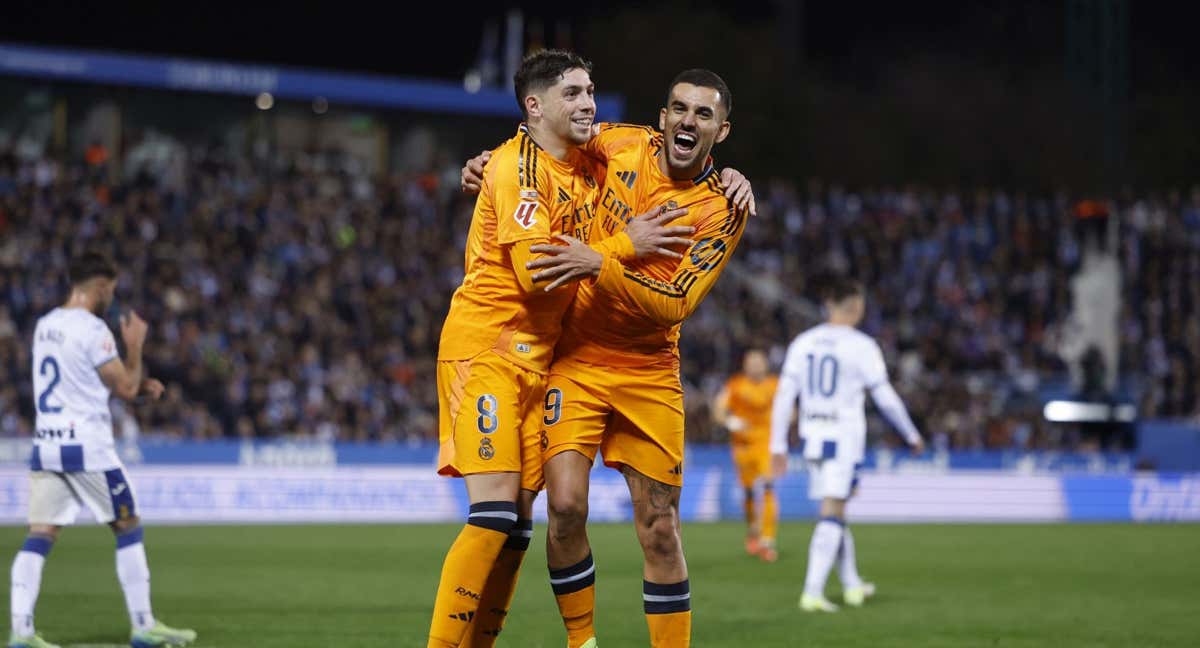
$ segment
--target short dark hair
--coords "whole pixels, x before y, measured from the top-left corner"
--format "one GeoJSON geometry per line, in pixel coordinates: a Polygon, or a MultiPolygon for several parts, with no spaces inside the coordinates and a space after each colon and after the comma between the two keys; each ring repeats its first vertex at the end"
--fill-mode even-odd
{"type": "Polygon", "coordinates": [[[529,94],[539,92],[557,83],[567,71],[578,68],[591,73],[592,63],[573,52],[556,49],[547,49],[531,53],[524,58],[513,78],[516,99],[524,117],[528,118],[524,100],[529,94]]]}
{"type": "Polygon", "coordinates": [[[117,273],[115,266],[109,258],[100,252],[90,251],[77,256],[70,262],[68,270],[68,277],[70,284],[74,286],[95,278],[102,277],[109,279],[116,279],[117,273]]]}
{"type": "Polygon", "coordinates": [[[836,303],[840,303],[849,298],[857,296],[860,297],[864,296],[864,289],[862,283],[852,278],[840,276],[835,276],[829,278],[822,291],[822,296],[824,300],[836,303]]]}
{"type": "Polygon", "coordinates": [[[672,81],[668,89],[667,99],[669,104],[671,94],[675,86],[682,83],[711,88],[717,90],[723,107],[725,111],[725,115],[727,119],[732,110],[732,95],[727,85],[721,77],[711,70],[695,68],[686,70],[678,74],[672,81]]]}

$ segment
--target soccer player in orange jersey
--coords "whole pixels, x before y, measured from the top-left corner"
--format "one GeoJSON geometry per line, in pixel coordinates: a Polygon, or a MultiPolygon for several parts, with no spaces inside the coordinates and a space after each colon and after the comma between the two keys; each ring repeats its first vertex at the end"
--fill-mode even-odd
{"type": "MultiPolygon", "coordinates": [[[[533,248],[560,233],[588,241],[599,185],[599,168],[577,149],[590,138],[595,107],[589,64],[574,53],[546,50],[525,58],[513,81],[526,121],[515,136],[497,148],[484,176],[468,235],[463,282],[453,297],[440,339],[438,371],[440,445],[438,473],[465,478],[470,504],[469,519],[447,554],[442,571],[428,638],[430,648],[493,643],[507,613],[519,567],[530,537],[532,501],[542,484],[539,438],[546,372],[574,289],[543,291],[525,265],[538,257],[533,248]]],[[[691,231],[685,226],[661,226],[678,212],[636,218],[628,229],[595,245],[597,254],[630,260],[683,240],[673,236],[691,231]]]]}
{"type": "Polygon", "coordinates": [[[636,533],[645,554],[643,601],[652,647],[667,648],[690,646],[691,611],[688,573],[680,536],[679,497],[683,479],[684,416],[677,341],[680,323],[695,309],[714,284],[742,235],[747,214],[723,194],[708,153],[729,134],[730,92],[718,75],[705,70],[688,70],[670,84],[667,104],[660,112],[659,133],[647,127],[605,124],[583,149],[604,162],[607,168],[599,209],[598,234],[619,232],[633,215],[649,206],[687,208],[687,214],[676,223],[695,226],[694,240],[679,259],[656,258],[625,262],[569,236],[556,237],[566,245],[537,245],[530,251],[548,255],[527,265],[540,270],[533,278],[553,280],[547,289],[584,277],[565,322],[545,395],[542,442],[550,524],[547,546],[552,585],[567,629],[569,648],[594,646],[594,565],[586,533],[589,472],[598,451],[607,465],[622,471],[633,499],[636,533]]]}
{"type": "MultiPolygon", "coordinates": [[[[617,231],[621,223],[647,205],[687,207],[688,213],[676,222],[695,226],[694,241],[679,261],[662,258],[626,263],[563,237],[566,247],[539,246],[534,250],[551,255],[530,265],[546,269],[534,276],[559,279],[582,273],[595,279],[583,282],[570,309],[547,384],[544,457],[550,519],[548,558],[555,588],[581,570],[594,570],[586,530],[588,475],[598,450],[607,465],[622,470],[632,495],[636,532],[644,552],[643,601],[652,647],[679,648],[690,644],[691,612],[688,572],[681,541],[678,503],[683,480],[684,416],[677,341],[681,322],[693,312],[714,284],[741,237],[747,215],[724,196],[709,159],[710,150],[729,135],[730,89],[716,73],[693,69],[679,74],[669,87],[666,106],[660,111],[659,132],[641,127],[606,125],[584,148],[608,164],[597,224],[601,232],[617,231]]],[[[569,631],[573,618],[559,596],[572,646],[577,646],[569,631]]]]}
{"type": "Polygon", "coordinates": [[[773,483],[769,443],[770,439],[771,408],[778,381],[777,377],[769,373],[767,355],[760,349],[751,349],[744,354],[742,372],[731,377],[714,400],[712,407],[714,420],[729,430],[733,461],[745,494],[744,507],[747,524],[746,551],[768,562],[777,561],[776,534],[778,519],[778,503],[773,483]],[[758,491],[761,487],[762,506],[758,506],[758,491]]]}
{"type": "MultiPolygon", "coordinates": [[[[678,506],[683,468],[683,412],[677,346],[680,322],[692,312],[711,288],[742,233],[753,194],[722,190],[708,156],[713,146],[728,136],[731,99],[723,80],[709,71],[692,70],[680,74],[669,88],[668,104],[660,113],[661,134],[648,127],[604,124],[583,149],[607,164],[596,235],[619,232],[645,205],[686,207],[689,213],[678,221],[696,227],[695,240],[678,260],[663,258],[625,264],[611,255],[594,251],[570,236],[558,237],[566,246],[534,246],[530,250],[552,256],[529,265],[541,269],[534,279],[553,279],[547,290],[585,276],[566,320],[545,396],[542,438],[550,518],[547,546],[551,580],[567,630],[569,648],[594,647],[594,567],[585,529],[590,468],[598,450],[608,465],[623,471],[633,497],[637,533],[645,554],[643,602],[653,647],[686,646],[690,644],[690,592],[680,539],[678,506]]],[[[479,156],[464,168],[464,188],[470,189],[487,156],[479,156]]]]}

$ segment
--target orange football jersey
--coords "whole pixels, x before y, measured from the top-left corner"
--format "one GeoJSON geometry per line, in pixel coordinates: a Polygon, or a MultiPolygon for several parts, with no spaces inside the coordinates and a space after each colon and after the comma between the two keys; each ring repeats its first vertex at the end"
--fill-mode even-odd
{"type": "Polygon", "coordinates": [[[567,161],[560,161],[539,147],[523,124],[516,136],[495,149],[485,169],[481,190],[474,208],[465,251],[465,277],[455,292],[441,333],[438,360],[467,360],[490,348],[518,366],[537,372],[546,372],[562,327],[563,314],[575,293],[574,285],[546,292],[538,288],[525,292],[513,266],[512,245],[526,240],[535,243],[549,242],[554,234],[568,234],[587,242],[598,189],[598,163],[575,149],[567,161]]]}
{"type": "Polygon", "coordinates": [[[618,234],[633,217],[660,206],[687,207],[688,213],[671,224],[695,226],[692,245],[681,260],[657,256],[623,262],[612,256],[606,256],[599,278],[581,284],[564,325],[563,335],[556,352],[557,356],[608,366],[642,366],[650,364],[677,368],[679,325],[698,305],[711,288],[743,233],[746,211],[736,209],[724,195],[711,163],[697,178],[679,181],[666,176],[658,166],[658,155],[664,155],[662,134],[648,127],[606,123],[582,150],[607,164],[593,235],[602,237],[618,234]]]}
{"type": "Polygon", "coordinates": [[[728,395],[727,406],[730,414],[742,420],[747,425],[744,429],[734,434],[735,438],[748,442],[760,442],[764,444],[769,443],[771,413],[774,395],[778,384],[778,376],[770,375],[757,382],[751,380],[743,374],[736,374],[727,381],[725,388],[728,395]]]}

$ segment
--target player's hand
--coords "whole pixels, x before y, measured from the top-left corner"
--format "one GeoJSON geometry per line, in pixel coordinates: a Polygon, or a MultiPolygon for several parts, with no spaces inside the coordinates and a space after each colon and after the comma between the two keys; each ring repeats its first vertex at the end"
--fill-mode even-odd
{"type": "Polygon", "coordinates": [[[667,247],[674,245],[690,247],[693,241],[679,236],[694,234],[695,228],[690,226],[669,226],[668,224],[687,213],[687,208],[680,208],[667,210],[662,207],[658,207],[635,217],[626,226],[625,231],[632,242],[636,257],[643,258],[653,254],[678,259],[682,259],[682,254],[671,250],[667,247]]]}
{"type": "Polygon", "coordinates": [[[913,456],[920,456],[924,454],[926,447],[923,439],[918,438],[918,439],[915,443],[911,445],[911,452],[913,456]]]}
{"type": "Polygon", "coordinates": [[[724,424],[727,429],[731,432],[740,432],[746,428],[745,422],[737,416],[730,415],[725,419],[724,424]]]}
{"type": "Polygon", "coordinates": [[[139,390],[139,395],[146,395],[152,400],[159,400],[166,389],[163,383],[156,379],[148,378],[143,380],[139,390]]]}
{"type": "Polygon", "coordinates": [[[574,237],[567,235],[557,235],[555,239],[562,241],[565,245],[542,244],[530,246],[530,252],[537,254],[544,254],[548,256],[528,262],[525,268],[529,270],[540,270],[530,277],[535,283],[552,279],[552,283],[545,287],[545,291],[550,291],[569,282],[591,276],[598,276],[603,262],[603,255],[574,237]]]}
{"type": "Polygon", "coordinates": [[[148,330],[148,325],[136,312],[131,310],[127,314],[120,316],[120,327],[123,340],[127,349],[142,349],[148,330]]]}
{"type": "Polygon", "coordinates": [[[738,209],[748,209],[751,215],[756,215],[756,205],[751,184],[747,178],[740,172],[733,168],[727,167],[721,171],[720,176],[721,183],[726,187],[724,196],[731,200],[738,209]]]}
{"type": "Polygon", "coordinates": [[[786,475],[788,466],[788,455],[785,453],[780,453],[778,454],[773,454],[771,458],[771,464],[772,474],[774,479],[781,479],[786,475]]]}
{"type": "Polygon", "coordinates": [[[483,151],[477,156],[467,161],[461,172],[461,179],[460,184],[462,192],[469,195],[477,195],[481,190],[482,180],[484,169],[491,156],[491,151],[483,151]]]}

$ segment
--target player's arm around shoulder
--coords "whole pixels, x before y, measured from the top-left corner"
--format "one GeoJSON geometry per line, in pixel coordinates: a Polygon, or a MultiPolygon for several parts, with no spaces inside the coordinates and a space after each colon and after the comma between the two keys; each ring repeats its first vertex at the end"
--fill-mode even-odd
{"type": "Polygon", "coordinates": [[[639,305],[650,319],[663,326],[672,326],[683,321],[696,309],[714,285],[742,236],[748,214],[748,209],[740,209],[722,196],[715,194],[686,208],[697,213],[693,239],[671,281],[663,282],[627,269],[622,264],[606,262],[597,279],[597,285],[605,291],[639,305]]]}
{"type": "Polygon", "coordinates": [[[656,131],[652,127],[625,123],[602,122],[593,124],[591,139],[581,147],[582,152],[592,158],[606,163],[619,152],[628,150],[632,147],[648,148],[656,135],[656,131]]]}
{"type": "Polygon", "coordinates": [[[689,245],[692,240],[680,237],[694,232],[693,227],[670,225],[673,220],[686,214],[686,209],[666,209],[659,207],[633,218],[622,232],[591,245],[570,236],[558,235],[556,244],[532,246],[530,252],[545,256],[527,264],[528,269],[537,271],[532,278],[534,282],[550,281],[545,290],[552,290],[568,282],[599,277],[606,267],[623,268],[623,260],[657,255],[678,259],[683,257],[671,247],[689,245]]]}

